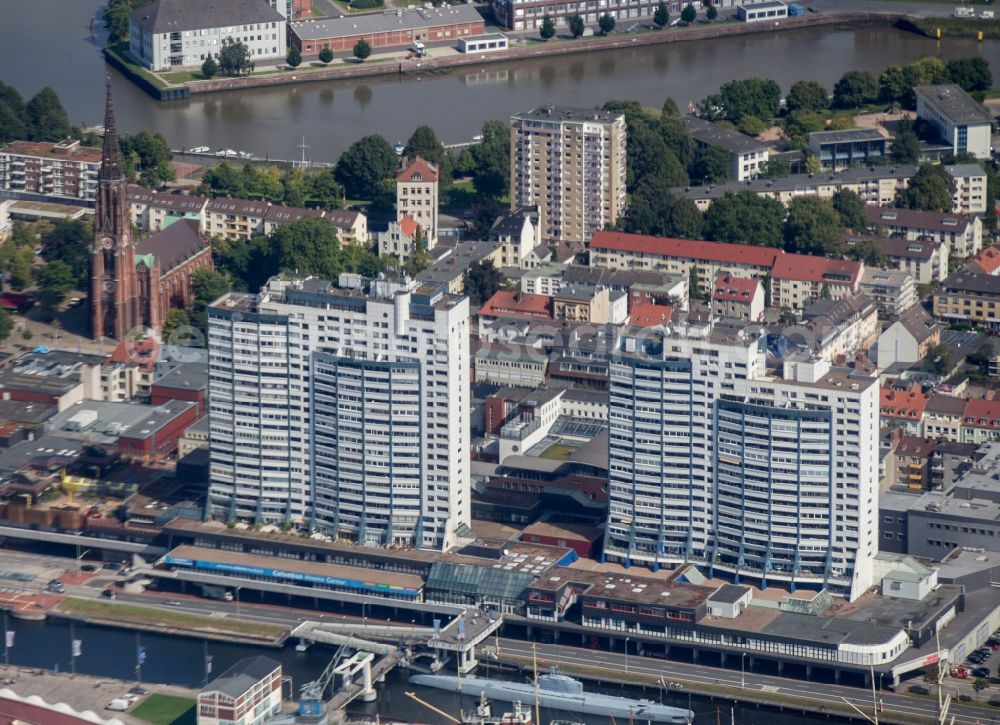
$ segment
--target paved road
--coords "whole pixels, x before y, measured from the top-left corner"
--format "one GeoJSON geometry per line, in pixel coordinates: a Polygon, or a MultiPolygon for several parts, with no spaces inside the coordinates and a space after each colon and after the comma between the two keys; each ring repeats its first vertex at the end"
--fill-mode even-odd
{"type": "MultiPolygon", "coordinates": [[[[953,15],[954,9],[960,2],[949,3],[919,2],[908,2],[904,0],[804,0],[799,0],[802,5],[815,8],[816,11],[839,11],[844,12],[869,11],[900,12],[919,17],[949,17],[953,15]]],[[[976,7],[977,11],[982,8],[976,7]]]]}
{"type": "MultiPolygon", "coordinates": [[[[601,668],[617,672],[640,673],[691,684],[718,685],[740,688],[743,674],[735,671],[684,663],[614,653],[548,644],[537,644],[536,649],[539,665],[552,665],[563,664],[601,668]]],[[[745,689],[843,705],[843,697],[870,716],[873,708],[871,691],[859,688],[823,683],[814,683],[746,672],[745,689]]],[[[885,713],[905,717],[936,717],[936,702],[930,702],[910,696],[881,691],[879,696],[883,703],[885,713]]],[[[1000,713],[995,714],[988,710],[953,703],[949,712],[949,722],[953,714],[955,723],[970,725],[1000,723],[1000,713]]],[[[501,653],[532,658],[532,644],[518,640],[500,639],[501,653]]]]}

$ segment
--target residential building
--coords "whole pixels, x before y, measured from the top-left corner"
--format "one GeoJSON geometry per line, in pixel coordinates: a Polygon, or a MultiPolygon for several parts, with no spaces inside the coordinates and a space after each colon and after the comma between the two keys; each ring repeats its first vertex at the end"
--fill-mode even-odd
{"type": "Polygon", "coordinates": [[[1000,276],[1000,246],[993,245],[984,249],[966,265],[967,271],[996,276],[1000,276]]]}
{"type": "MultiPolygon", "coordinates": [[[[605,324],[611,322],[624,322],[624,314],[617,320],[612,319],[612,294],[609,288],[601,286],[596,287],[586,286],[567,285],[562,287],[552,295],[552,310],[554,319],[572,322],[588,322],[598,324],[605,324]]],[[[627,299],[623,298],[622,302],[627,312],[627,299]]],[[[616,298],[624,297],[621,293],[614,293],[616,298]]]]}
{"type": "Polygon", "coordinates": [[[101,160],[101,150],[82,146],[78,140],[68,139],[57,143],[13,141],[0,148],[0,190],[18,197],[39,196],[92,201],[96,198],[97,178],[101,160]]]}
{"type": "Polygon", "coordinates": [[[923,392],[918,382],[907,385],[898,384],[883,386],[880,392],[880,409],[881,423],[883,427],[897,428],[912,436],[920,436],[922,428],[922,421],[927,400],[927,396],[923,392]]]}
{"type": "Polygon", "coordinates": [[[955,396],[932,393],[928,396],[924,409],[922,435],[937,440],[944,440],[958,443],[962,442],[962,426],[966,404],[966,400],[955,396]]]}
{"type": "Polygon", "coordinates": [[[878,339],[876,352],[878,365],[883,370],[897,364],[910,365],[924,359],[930,347],[939,344],[943,325],[926,312],[922,305],[912,305],[892,321],[878,339]]]}
{"type": "Polygon", "coordinates": [[[788,17],[788,6],[779,0],[768,0],[764,2],[756,2],[737,4],[737,18],[742,21],[747,22],[771,22],[780,20],[788,17]]]}
{"type": "Polygon", "coordinates": [[[738,181],[744,181],[757,178],[765,168],[769,157],[769,147],[763,143],[750,136],[693,116],[685,116],[683,120],[700,153],[709,148],[718,148],[728,154],[730,160],[729,178],[738,181]]]}
{"type": "Polygon", "coordinates": [[[824,174],[801,173],[778,179],[761,178],[745,182],[732,181],[717,185],[673,188],[671,193],[678,197],[692,200],[700,210],[705,211],[715,199],[741,191],[752,191],[758,195],[776,199],[786,206],[791,199],[801,196],[818,196],[822,198],[830,198],[838,191],[846,189],[856,192],[867,205],[886,206],[894,203],[897,192],[907,187],[910,179],[916,172],[916,165],[898,165],[900,166],[852,167],[839,172],[824,174]]]}
{"type": "Polygon", "coordinates": [[[392,257],[401,263],[406,261],[415,250],[423,232],[419,224],[411,217],[404,217],[397,222],[390,222],[386,231],[376,233],[379,256],[392,257]]]}
{"type": "Polygon", "coordinates": [[[538,208],[534,206],[519,207],[503,214],[497,218],[489,232],[489,240],[500,243],[502,250],[501,267],[527,269],[525,262],[530,252],[542,244],[540,232],[538,208]]]}
{"type": "Polygon", "coordinates": [[[989,441],[1000,439],[1000,400],[980,399],[971,399],[966,402],[962,426],[962,442],[979,444],[989,441]]]}
{"type": "Polygon", "coordinates": [[[941,288],[933,294],[933,315],[944,320],[977,322],[994,331],[1000,330],[1000,277],[987,274],[978,274],[960,270],[948,276],[941,284],[941,288]]]}
{"type": "Polygon", "coordinates": [[[833,364],[846,364],[859,353],[865,353],[875,342],[879,333],[879,325],[877,307],[874,302],[863,294],[857,293],[838,299],[817,299],[807,303],[802,312],[802,321],[812,337],[812,355],[833,364]]]}
{"type": "Polygon", "coordinates": [[[931,472],[933,455],[937,445],[935,440],[905,433],[901,436],[895,452],[897,469],[899,477],[896,483],[913,490],[930,490],[932,481],[931,472]]]}
{"type": "Polygon", "coordinates": [[[113,402],[123,402],[149,396],[161,347],[156,337],[148,336],[120,341],[101,369],[102,400],[113,402]]]}
{"type": "Polygon", "coordinates": [[[511,209],[527,206],[538,206],[542,240],[547,241],[588,243],[595,232],[614,224],[624,212],[626,200],[626,122],[623,114],[552,106],[543,106],[526,113],[513,116],[511,122],[511,209]]]}
{"type": "Polygon", "coordinates": [[[983,214],[987,212],[988,205],[987,182],[986,173],[981,165],[970,163],[966,164],[945,165],[945,169],[952,177],[956,185],[953,201],[952,211],[956,213],[969,214],[983,214]]]}
{"type": "Polygon", "coordinates": [[[426,249],[431,250],[437,244],[439,200],[438,196],[439,178],[437,166],[418,156],[413,158],[404,160],[396,175],[396,205],[397,223],[406,217],[414,219],[422,228],[425,239],[426,249]]]}
{"type": "Polygon", "coordinates": [[[802,309],[809,301],[827,297],[835,300],[854,294],[858,289],[864,267],[862,263],[849,260],[837,260],[798,254],[781,253],[777,258],[771,274],[771,284],[772,306],[793,309],[802,309]]]}
{"type": "Polygon", "coordinates": [[[429,267],[418,273],[415,278],[418,285],[438,287],[451,294],[463,294],[465,287],[465,277],[474,264],[491,264],[498,269],[502,251],[501,246],[494,242],[466,241],[447,251],[429,267]]]}
{"type": "Polygon", "coordinates": [[[859,285],[859,291],[873,300],[882,315],[892,317],[897,316],[918,302],[916,283],[911,275],[907,272],[893,269],[883,269],[875,267],[866,267],[863,273],[859,285]]]}
{"type": "Polygon", "coordinates": [[[900,236],[883,238],[875,236],[874,240],[878,247],[882,250],[897,269],[912,276],[917,284],[931,284],[942,281],[948,276],[950,252],[947,242],[925,239],[910,239],[900,236]]]}
{"type": "Polygon", "coordinates": [[[711,296],[712,314],[718,317],[734,318],[750,322],[757,322],[762,318],[764,311],[764,287],[758,279],[746,278],[723,274],[716,278],[716,283],[711,296]]]}
{"type": "Polygon", "coordinates": [[[970,154],[980,159],[990,158],[991,152],[991,134],[993,118],[982,105],[974,100],[957,83],[928,86],[918,86],[913,89],[916,97],[918,118],[929,122],[933,125],[944,142],[951,147],[951,152],[956,155],[970,154]]]}
{"type": "Polygon", "coordinates": [[[813,132],[809,134],[809,152],[818,158],[824,168],[839,170],[855,165],[879,163],[886,154],[887,139],[875,128],[858,128],[845,130],[813,132]]]}
{"type": "Polygon", "coordinates": [[[476,382],[486,382],[506,386],[519,386],[533,388],[545,383],[548,358],[545,354],[533,348],[520,345],[486,344],[476,352],[473,362],[476,382]]]}
{"type": "Polygon", "coordinates": [[[960,214],[934,212],[896,208],[877,208],[869,206],[865,208],[866,220],[871,230],[883,230],[889,234],[901,236],[910,241],[926,239],[947,244],[951,255],[959,257],[969,257],[978,253],[982,247],[982,222],[978,217],[960,214]]]}
{"type": "Polygon", "coordinates": [[[157,331],[162,327],[170,307],[188,307],[195,297],[191,282],[195,271],[213,267],[211,247],[201,233],[197,222],[191,219],[182,219],[137,242],[133,240],[125,174],[117,135],[109,81],[107,87],[103,145],[95,208],[94,241],[90,262],[90,306],[92,335],[96,338],[109,337],[119,341],[150,328],[157,331]]]}
{"type": "Polygon", "coordinates": [[[878,380],[849,370],[835,369],[823,361],[788,361],[782,371],[767,370],[767,349],[751,330],[674,323],[669,333],[620,336],[620,354],[610,361],[609,419],[610,499],[605,556],[612,561],[652,567],[700,563],[711,577],[723,574],[760,583],[782,582],[819,587],[855,600],[873,585],[872,562],[877,550],[878,424],[878,380]]]}
{"type": "MultiPolygon", "coordinates": [[[[128,185],[127,194],[132,224],[141,232],[156,232],[181,219],[193,219],[202,224],[204,218],[206,206],[210,201],[209,197],[162,192],[135,185],[128,185]]],[[[203,227],[207,233],[211,233],[211,229],[203,227]]],[[[225,236],[221,232],[218,236],[225,236]]],[[[221,226],[219,232],[223,231],[221,226]]]]}
{"type": "Polygon", "coordinates": [[[218,57],[224,42],[230,39],[247,45],[250,61],[261,65],[263,61],[284,59],[287,49],[284,17],[265,0],[214,0],[210,4],[198,0],[157,0],[151,4],[137,9],[129,16],[129,32],[130,54],[142,65],[158,72],[179,68],[200,67],[207,57],[218,57]]]}
{"type": "Polygon", "coordinates": [[[629,324],[634,327],[639,328],[665,327],[670,324],[673,313],[673,308],[669,305],[650,303],[640,303],[632,306],[629,318],[629,324]]]}
{"type": "Polygon", "coordinates": [[[281,664],[263,655],[241,659],[202,689],[198,694],[197,725],[261,725],[281,714],[283,680],[281,664]]]}
{"type": "Polygon", "coordinates": [[[484,18],[474,7],[465,5],[435,7],[400,8],[393,12],[361,13],[288,24],[290,42],[294,43],[304,56],[316,55],[326,46],[336,53],[350,53],[359,40],[365,40],[373,49],[405,47],[417,42],[426,44],[444,42],[457,43],[458,39],[481,35],[485,32],[484,18]]]}
{"type": "Polygon", "coordinates": [[[470,521],[469,318],[468,299],[394,279],[359,280],[356,275],[344,275],[338,283],[312,278],[273,277],[258,295],[229,293],[209,308],[209,381],[211,476],[209,511],[214,518],[276,523],[291,522],[362,544],[447,549],[466,531],[470,521]]]}

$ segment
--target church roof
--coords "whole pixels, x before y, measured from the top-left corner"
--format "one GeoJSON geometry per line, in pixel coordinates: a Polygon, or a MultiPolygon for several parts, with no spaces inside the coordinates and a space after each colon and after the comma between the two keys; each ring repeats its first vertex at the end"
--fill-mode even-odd
{"type": "Polygon", "coordinates": [[[201,236],[197,220],[189,219],[181,219],[136,244],[136,261],[142,261],[141,257],[153,257],[159,262],[161,273],[165,273],[200,252],[208,246],[207,241],[201,236]]]}

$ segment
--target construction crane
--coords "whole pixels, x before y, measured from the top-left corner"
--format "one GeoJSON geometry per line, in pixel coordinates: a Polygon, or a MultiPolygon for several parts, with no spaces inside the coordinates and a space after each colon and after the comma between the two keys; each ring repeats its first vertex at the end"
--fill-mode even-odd
{"type": "Polygon", "coordinates": [[[300,694],[299,715],[322,715],[322,703],[325,691],[335,676],[336,669],[345,655],[349,645],[345,643],[339,647],[333,658],[321,674],[316,680],[306,683],[300,687],[300,694]]]}

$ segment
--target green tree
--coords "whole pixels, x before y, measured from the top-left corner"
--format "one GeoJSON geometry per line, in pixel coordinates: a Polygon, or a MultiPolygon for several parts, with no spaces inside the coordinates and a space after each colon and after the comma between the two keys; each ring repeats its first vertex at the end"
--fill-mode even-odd
{"type": "Polygon", "coordinates": [[[430,162],[440,166],[445,155],[445,150],[432,127],[425,125],[420,125],[412,134],[404,147],[403,156],[410,159],[419,156],[430,162]]]}
{"type": "Polygon", "coordinates": [[[353,53],[354,57],[363,62],[365,60],[371,55],[372,49],[370,43],[362,38],[356,42],[353,48],[353,53]]]}
{"type": "Polygon", "coordinates": [[[251,71],[251,58],[248,46],[244,42],[227,37],[222,42],[218,60],[220,74],[230,76],[236,76],[249,75],[251,71]]]}
{"type": "Polygon", "coordinates": [[[757,136],[767,130],[769,126],[763,121],[755,116],[749,115],[743,117],[738,125],[738,130],[742,133],[752,136],[757,136]]]}
{"type": "Polygon", "coordinates": [[[657,128],[647,121],[641,119],[629,125],[628,134],[629,141],[626,150],[627,176],[627,187],[630,192],[635,192],[637,188],[643,184],[646,177],[657,177],[664,180],[669,188],[688,185],[688,176],[684,166],[680,163],[675,154],[666,144],[657,128]]]}
{"type": "Polygon", "coordinates": [[[243,174],[229,163],[224,161],[211,167],[203,172],[201,182],[196,191],[200,194],[212,196],[230,196],[236,198],[244,198],[246,194],[243,174]]]}
{"type": "Polygon", "coordinates": [[[842,255],[844,226],[842,218],[829,200],[814,196],[800,196],[792,199],[788,205],[784,229],[785,251],[833,257],[842,255]]]}
{"type": "Polygon", "coordinates": [[[821,172],[822,167],[820,159],[815,154],[808,154],[805,159],[805,168],[807,173],[814,174],[821,172]]]}
{"type": "Polygon", "coordinates": [[[115,44],[127,39],[129,32],[129,17],[133,10],[143,7],[149,4],[151,0],[110,0],[105,8],[103,15],[103,21],[109,35],[108,44],[115,44]]]}
{"type": "Polygon", "coordinates": [[[955,184],[953,179],[941,165],[923,164],[911,179],[907,187],[897,192],[896,205],[906,208],[931,211],[950,210],[953,204],[952,200],[955,189],[955,184]]]}
{"type": "Polygon", "coordinates": [[[989,682],[986,678],[980,677],[976,677],[972,683],[972,687],[977,697],[985,690],[989,687],[989,682]]]}
{"type": "Polygon", "coordinates": [[[827,90],[819,83],[815,81],[805,81],[801,80],[794,83],[789,90],[786,99],[786,108],[789,113],[797,111],[823,112],[829,107],[829,99],[827,90]]]}
{"type": "Polygon", "coordinates": [[[767,179],[775,180],[788,177],[791,173],[791,167],[787,160],[779,158],[772,158],[767,161],[762,174],[767,179]]]}
{"type": "Polygon", "coordinates": [[[781,203],[772,198],[759,196],[752,191],[745,190],[734,193],[729,193],[714,201],[705,214],[705,238],[716,241],[742,243],[762,246],[781,247],[783,238],[783,220],[785,216],[785,210],[781,203]]]}
{"type": "Polygon", "coordinates": [[[26,108],[27,119],[32,140],[41,141],[56,141],[63,140],[71,134],[71,125],[67,114],[54,90],[50,87],[46,86],[28,101],[26,108]]]}
{"type": "Polygon", "coordinates": [[[312,217],[304,217],[291,223],[277,227],[269,238],[270,246],[275,252],[277,271],[319,276],[328,279],[336,279],[343,269],[339,252],[340,247],[335,228],[328,220],[312,217]]]}
{"type": "Polygon", "coordinates": [[[879,93],[878,83],[872,74],[867,71],[852,70],[845,73],[836,83],[833,90],[833,107],[850,109],[860,107],[877,100],[879,93]]]}
{"type": "Polygon", "coordinates": [[[944,375],[951,371],[953,366],[951,349],[945,344],[938,344],[929,346],[923,360],[924,369],[937,375],[944,375]]]}
{"type": "Polygon", "coordinates": [[[208,306],[227,293],[234,289],[233,280],[225,271],[208,268],[201,268],[193,273],[191,280],[191,288],[194,295],[194,299],[189,317],[190,324],[202,331],[203,341],[207,336],[207,310],[208,306]]]}
{"type": "Polygon", "coordinates": [[[696,18],[697,12],[692,3],[688,3],[681,11],[681,20],[686,23],[691,24],[696,18]]]}
{"type": "Polygon", "coordinates": [[[464,277],[464,291],[470,298],[470,302],[474,305],[480,305],[491,297],[500,289],[504,279],[502,273],[496,269],[492,261],[488,260],[484,262],[475,262],[469,268],[464,277]]]}
{"type": "Polygon", "coordinates": [[[381,180],[393,177],[397,164],[397,158],[392,146],[385,138],[379,135],[369,135],[352,144],[340,157],[335,168],[335,179],[342,184],[350,197],[372,201],[381,196],[381,180]]]}
{"type": "Polygon", "coordinates": [[[201,71],[203,78],[213,78],[219,71],[219,66],[214,56],[210,52],[202,64],[201,71]]]}
{"type": "Polygon", "coordinates": [[[721,117],[738,125],[745,116],[754,116],[768,123],[778,114],[780,107],[781,90],[777,83],[772,80],[755,77],[745,79],[728,81],[721,86],[719,93],[706,99],[707,105],[721,109],[721,117]]]}
{"type": "Polygon", "coordinates": [[[498,198],[508,192],[510,180],[510,133],[508,123],[492,120],[484,123],[481,133],[482,141],[471,148],[471,155],[474,163],[473,184],[479,196],[489,196],[498,198]]]}
{"type": "Polygon", "coordinates": [[[55,261],[64,262],[69,268],[75,282],[83,287],[89,279],[90,249],[92,241],[92,223],[79,220],[67,219],[57,220],[41,237],[41,256],[50,264],[55,261]]]}
{"type": "Polygon", "coordinates": [[[292,68],[296,68],[302,63],[302,55],[298,46],[293,43],[289,46],[286,56],[286,64],[292,68]]]}
{"type": "Polygon", "coordinates": [[[318,57],[319,61],[326,65],[330,63],[334,58],[333,52],[329,46],[325,45],[319,52],[318,57]]]}
{"type": "Polygon", "coordinates": [[[884,102],[891,103],[901,103],[905,98],[911,89],[904,74],[902,67],[895,65],[890,65],[883,69],[880,74],[878,82],[879,90],[879,99],[884,102]]]}
{"type": "Polygon", "coordinates": [[[539,32],[540,36],[543,40],[548,40],[555,36],[556,31],[554,23],[551,17],[547,13],[543,17],[539,32]]]}
{"type": "Polygon", "coordinates": [[[172,158],[172,152],[168,143],[161,133],[150,133],[146,129],[134,135],[121,135],[120,144],[123,155],[132,159],[136,162],[134,171],[138,172],[140,184],[147,186],[157,186],[176,179],[176,174],[171,164],[172,158]]]}
{"type": "Polygon", "coordinates": [[[5,309],[0,309],[0,341],[7,340],[13,331],[14,323],[12,316],[5,309]]]}
{"type": "Polygon", "coordinates": [[[17,114],[12,108],[4,103],[0,99],[0,144],[5,144],[11,141],[28,138],[29,135],[27,126],[22,117],[17,114]]]}
{"type": "Polygon", "coordinates": [[[878,244],[869,239],[862,239],[847,248],[846,255],[854,260],[863,262],[865,265],[873,267],[890,267],[890,261],[888,257],[878,244]]]}
{"type": "Polygon", "coordinates": [[[904,119],[898,123],[891,150],[891,159],[897,163],[914,163],[918,160],[920,153],[920,141],[913,125],[909,120],[904,119]]]}
{"type": "Polygon", "coordinates": [[[967,58],[951,60],[946,63],[946,71],[951,82],[956,83],[967,92],[986,91],[992,88],[992,77],[989,65],[984,58],[976,56],[967,58]]]}
{"type": "Polygon", "coordinates": [[[31,246],[19,246],[9,241],[0,250],[0,263],[6,276],[6,281],[13,290],[21,291],[30,287],[33,281],[33,269],[34,253],[31,246]]]}
{"type": "Polygon", "coordinates": [[[281,181],[283,191],[282,196],[283,202],[287,205],[295,207],[301,207],[305,205],[307,192],[307,184],[306,179],[301,169],[297,168],[292,168],[283,175],[281,181]]]}
{"type": "Polygon", "coordinates": [[[39,294],[39,303],[43,311],[50,313],[54,312],[64,300],[67,293],[74,288],[76,281],[72,268],[65,262],[58,259],[48,263],[39,270],[37,279],[39,294]]]}
{"type": "Polygon", "coordinates": [[[605,13],[599,17],[598,24],[602,35],[607,35],[614,29],[616,22],[614,17],[607,13],[605,13]]]}
{"type": "Polygon", "coordinates": [[[718,11],[715,5],[709,5],[706,11],[706,17],[709,22],[714,21],[718,16],[718,11]]]}
{"type": "Polygon", "coordinates": [[[344,196],[344,187],[336,181],[333,169],[326,168],[309,175],[306,179],[307,192],[310,201],[321,208],[328,210],[339,209],[344,196]]]}
{"type": "Polygon", "coordinates": [[[731,163],[730,154],[720,147],[711,146],[704,149],[697,157],[689,172],[693,183],[703,185],[716,184],[724,182],[730,178],[731,163]]]}
{"type": "Polygon", "coordinates": [[[578,38],[584,34],[585,27],[583,18],[579,14],[571,16],[568,20],[568,26],[573,38],[578,38]]]}
{"type": "Polygon", "coordinates": [[[834,193],[831,199],[833,207],[840,216],[843,227],[855,231],[860,231],[866,228],[865,203],[855,191],[845,188],[834,193]]]}
{"type": "Polygon", "coordinates": [[[791,147],[805,151],[808,147],[808,137],[810,133],[820,131],[825,128],[825,122],[823,116],[814,111],[798,110],[787,115],[784,120],[784,129],[791,147]]]}
{"type": "Polygon", "coordinates": [[[171,308],[166,313],[163,325],[162,334],[162,340],[169,343],[175,332],[180,328],[186,327],[190,325],[190,321],[188,313],[183,309],[175,308],[171,308]]]}
{"type": "Polygon", "coordinates": [[[660,236],[668,236],[697,239],[702,237],[704,225],[703,216],[691,200],[674,198],[667,183],[660,177],[653,176],[647,178],[630,197],[629,204],[619,224],[622,231],[660,236]]]}
{"type": "Polygon", "coordinates": [[[661,29],[669,24],[670,18],[668,7],[665,2],[660,1],[658,4],[653,16],[653,20],[657,28],[661,29]]]}

